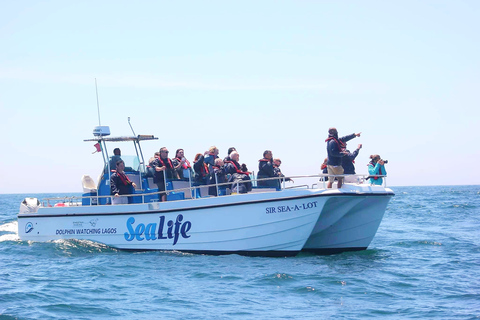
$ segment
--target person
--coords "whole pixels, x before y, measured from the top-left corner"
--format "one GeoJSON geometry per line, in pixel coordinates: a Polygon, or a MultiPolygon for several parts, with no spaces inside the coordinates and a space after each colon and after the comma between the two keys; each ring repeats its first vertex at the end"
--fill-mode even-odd
{"type": "MultiPolygon", "coordinates": [[[[178,178],[172,162],[168,157],[169,150],[165,147],[163,147],[159,150],[160,156],[152,161],[151,165],[155,171],[154,178],[154,183],[156,183],[158,187],[158,191],[162,192],[166,191],[166,183],[165,179],[174,179],[178,178]]],[[[159,193],[159,200],[162,202],[166,201],[167,199],[166,193],[159,193]]]]}
{"type": "Polygon", "coordinates": [[[213,171],[211,175],[209,177],[209,181],[208,181],[211,186],[209,188],[209,195],[217,196],[220,195],[225,195],[226,193],[226,185],[224,185],[218,186],[218,195],[217,192],[217,188],[216,184],[222,184],[227,182],[227,180],[223,161],[221,158],[217,158],[216,160],[215,158],[215,164],[213,167],[213,171]]]}
{"type": "MultiPolygon", "coordinates": [[[[252,183],[249,174],[248,169],[245,164],[241,165],[242,172],[240,169],[239,171],[234,173],[229,177],[228,182],[231,183],[230,188],[232,193],[242,193],[240,194],[246,193],[252,190],[252,183]]],[[[235,153],[235,150],[234,152],[231,153],[235,153]]]]}
{"type": "Polygon", "coordinates": [[[110,167],[110,169],[113,173],[116,169],[116,165],[117,161],[122,160],[121,157],[121,151],[119,148],[115,148],[113,151],[114,155],[111,158],[109,163],[110,167]]]}
{"type": "Polygon", "coordinates": [[[132,189],[136,188],[136,184],[132,182],[124,172],[125,164],[123,160],[117,160],[115,168],[115,172],[111,174],[110,181],[111,195],[113,195],[112,202],[113,205],[120,204],[127,204],[131,202],[131,198],[122,196],[134,193],[132,189]]]}
{"type": "Polygon", "coordinates": [[[369,175],[374,176],[374,177],[369,177],[371,185],[382,185],[383,183],[383,178],[381,177],[377,177],[378,175],[382,176],[386,176],[387,174],[384,164],[386,163],[386,161],[381,159],[380,155],[377,154],[369,156],[371,160],[368,165],[368,169],[369,175]]]}
{"type": "Polygon", "coordinates": [[[197,186],[202,185],[206,185],[209,174],[209,170],[207,165],[206,165],[204,161],[204,157],[201,153],[197,153],[194,159],[194,170],[195,174],[194,183],[197,186]]]}
{"type": "Polygon", "coordinates": [[[155,152],[154,156],[149,159],[149,163],[146,167],[146,174],[145,172],[146,177],[154,177],[155,173],[155,171],[153,167],[152,166],[152,162],[156,159],[160,157],[160,153],[159,152],[155,152]]]}
{"type": "MultiPolygon", "coordinates": [[[[333,127],[328,130],[329,137],[324,141],[327,142],[327,156],[328,154],[327,166],[328,174],[333,176],[329,176],[329,181],[327,187],[332,188],[335,177],[332,175],[342,175],[344,172],[342,165],[341,166],[342,159],[345,155],[346,142],[352,139],[361,135],[361,133],[356,133],[339,138],[338,137],[338,133],[336,128],[333,127]]],[[[343,180],[343,177],[337,177],[338,182],[337,187],[341,188],[343,180]]]]}
{"type": "Polygon", "coordinates": [[[189,161],[185,158],[183,149],[177,149],[176,151],[175,158],[172,159],[173,164],[177,173],[179,178],[182,179],[187,179],[190,177],[191,167],[189,161]]]}
{"type": "Polygon", "coordinates": [[[234,147],[230,147],[228,150],[227,156],[225,157],[223,161],[224,161],[225,164],[227,161],[231,161],[230,154],[234,151],[236,151],[236,148],[234,147]]]}
{"type": "MultiPolygon", "coordinates": [[[[275,176],[282,177],[282,178],[285,177],[281,171],[280,167],[281,163],[281,159],[277,158],[275,159],[273,159],[273,163],[275,176]]],[[[292,182],[294,182],[293,179],[289,178],[285,178],[285,181],[292,182]]],[[[280,183],[284,180],[282,179],[278,181],[280,183]]]]}
{"type": "Polygon", "coordinates": [[[205,155],[204,161],[208,166],[210,172],[214,170],[213,169],[212,167],[215,165],[215,159],[219,158],[218,153],[219,155],[219,149],[214,146],[213,146],[209,148],[208,155],[205,155]]]}
{"type": "MultiPolygon", "coordinates": [[[[322,164],[320,168],[322,170],[322,174],[328,174],[327,164],[328,160],[328,158],[325,158],[323,163],[322,164]]],[[[318,180],[321,181],[327,181],[328,179],[328,177],[322,177],[318,180]]]]}
{"type": "Polygon", "coordinates": [[[231,175],[235,173],[245,174],[249,175],[251,173],[245,170],[242,170],[242,165],[240,165],[239,160],[239,154],[237,151],[233,151],[230,155],[230,161],[225,161],[225,171],[227,175],[231,175]]]}
{"type": "MultiPolygon", "coordinates": [[[[271,150],[265,150],[263,154],[263,158],[259,160],[259,170],[257,175],[257,179],[261,179],[270,178],[276,177],[274,170],[273,159],[273,155],[271,150]]],[[[260,187],[269,187],[278,188],[280,185],[278,180],[259,180],[256,184],[260,187]]]]}
{"type": "MultiPolygon", "coordinates": [[[[359,144],[357,148],[352,153],[348,150],[345,151],[346,153],[344,157],[342,159],[342,166],[344,170],[344,174],[347,175],[355,175],[355,169],[354,162],[355,164],[355,159],[358,155],[359,152],[362,147],[362,144],[359,144]]],[[[346,176],[345,178],[345,182],[352,183],[357,183],[358,181],[357,177],[353,176],[346,176]]]]}

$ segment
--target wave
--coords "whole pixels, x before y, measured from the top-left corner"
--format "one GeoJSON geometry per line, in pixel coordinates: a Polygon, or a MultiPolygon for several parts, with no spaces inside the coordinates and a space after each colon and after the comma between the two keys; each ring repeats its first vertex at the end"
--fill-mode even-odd
{"type": "Polygon", "coordinates": [[[20,240],[18,236],[18,222],[16,221],[11,221],[13,222],[8,222],[4,224],[0,225],[0,242],[11,241],[18,241],[20,240]]]}

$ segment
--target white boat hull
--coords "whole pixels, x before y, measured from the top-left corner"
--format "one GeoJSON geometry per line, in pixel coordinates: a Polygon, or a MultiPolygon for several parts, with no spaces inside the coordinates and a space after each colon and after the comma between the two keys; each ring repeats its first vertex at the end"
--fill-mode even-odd
{"type": "Polygon", "coordinates": [[[303,251],[311,252],[319,254],[331,254],[349,251],[365,250],[369,246],[377,231],[384,215],[388,203],[394,194],[390,189],[386,189],[380,186],[350,186],[346,185],[342,193],[329,197],[324,206],[320,216],[312,232],[303,249],[303,251]]]}
{"type": "Polygon", "coordinates": [[[62,239],[74,239],[95,241],[115,248],[135,250],[172,250],[186,252],[217,254],[236,253],[240,254],[270,256],[289,256],[297,254],[304,246],[318,219],[324,203],[328,199],[308,190],[261,193],[160,203],[117,205],[54,207],[42,207],[35,213],[18,214],[19,235],[22,240],[43,241],[62,239]]]}

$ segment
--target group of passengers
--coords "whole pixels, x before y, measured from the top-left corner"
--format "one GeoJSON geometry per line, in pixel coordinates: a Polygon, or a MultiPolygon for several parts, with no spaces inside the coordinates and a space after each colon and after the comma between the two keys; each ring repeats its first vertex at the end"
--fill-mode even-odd
{"type": "MultiPolygon", "coordinates": [[[[194,186],[208,186],[208,194],[214,196],[225,195],[228,187],[232,193],[246,193],[252,190],[251,174],[245,164],[240,164],[240,155],[234,147],[229,148],[227,156],[222,160],[219,156],[219,151],[217,147],[213,146],[203,154],[199,153],[196,154],[193,162],[193,167],[185,157],[183,149],[178,149],[171,160],[168,156],[169,152],[166,147],[162,147],[150,160],[147,169],[147,176],[152,176],[154,182],[157,186],[160,193],[160,201],[166,201],[166,181],[173,180],[183,180],[192,179],[194,186]]],[[[280,186],[278,177],[284,177],[279,167],[281,163],[281,159],[274,159],[271,151],[268,150],[264,152],[264,158],[259,160],[259,166],[258,179],[270,178],[264,181],[258,181],[257,185],[260,187],[270,187],[278,189],[280,186]]],[[[286,182],[292,179],[285,178],[286,182]]]]}
{"type": "MultiPolygon", "coordinates": [[[[355,173],[354,161],[363,145],[360,143],[353,153],[346,149],[346,142],[356,137],[360,137],[361,133],[355,133],[339,138],[338,133],[336,128],[330,128],[328,132],[328,137],[325,141],[327,144],[327,157],[321,167],[324,174],[329,174],[327,187],[332,188],[334,180],[338,180],[337,188],[341,188],[344,178],[346,182],[358,182],[355,173]],[[337,177],[333,175],[351,175],[353,176],[337,177]]],[[[381,158],[378,154],[370,155],[371,160],[368,165],[369,177],[370,183],[374,185],[383,185],[383,180],[382,176],[386,176],[386,171],[384,165],[387,161],[381,159],[381,158]]]]}
{"type": "MultiPolygon", "coordinates": [[[[239,162],[239,154],[234,147],[229,148],[227,156],[222,160],[218,155],[220,150],[213,146],[203,154],[196,154],[192,165],[185,157],[183,148],[176,150],[175,157],[170,159],[168,149],[164,146],[151,158],[147,167],[147,176],[153,177],[153,181],[158,187],[160,201],[167,201],[166,189],[168,180],[192,180],[194,186],[208,186],[208,194],[214,196],[225,195],[228,187],[234,193],[246,193],[252,190],[252,184],[249,172],[246,165],[239,162]]],[[[346,142],[356,137],[360,137],[361,133],[355,133],[339,138],[337,128],[330,128],[328,132],[327,145],[327,157],[321,167],[324,174],[328,174],[328,188],[332,188],[334,180],[338,181],[337,187],[341,188],[343,182],[358,182],[355,173],[354,161],[362,147],[362,143],[351,153],[346,147],[346,142]]],[[[273,158],[272,151],[266,150],[263,154],[263,158],[259,160],[259,170],[257,176],[257,186],[279,189],[281,181],[294,181],[284,176],[280,170],[281,160],[273,158]]],[[[110,164],[110,168],[116,168],[116,172],[111,175],[111,193],[116,198],[123,194],[130,194],[135,186],[124,173],[124,164],[120,157],[120,149],[116,148],[110,164]]],[[[370,183],[376,185],[381,185],[383,181],[382,176],[386,176],[385,162],[379,155],[371,155],[368,166],[370,183]]]]}

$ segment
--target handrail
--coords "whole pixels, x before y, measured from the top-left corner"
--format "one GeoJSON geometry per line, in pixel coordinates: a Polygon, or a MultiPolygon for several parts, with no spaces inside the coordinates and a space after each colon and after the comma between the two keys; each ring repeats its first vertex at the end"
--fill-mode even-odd
{"type": "MultiPolygon", "coordinates": [[[[249,181],[236,181],[235,183],[238,191],[238,186],[242,183],[261,181],[282,180],[282,186],[281,190],[305,187],[309,188],[309,185],[299,185],[286,188],[285,183],[287,178],[293,179],[310,178],[319,178],[332,176],[338,178],[350,176],[354,176],[361,177],[364,182],[367,178],[379,177],[384,178],[384,185],[386,188],[386,175],[379,175],[359,174],[349,175],[344,174],[340,175],[318,174],[314,175],[301,175],[285,177],[256,178],[249,181]]],[[[106,195],[102,196],[96,195],[94,196],[78,196],[45,198],[41,200],[43,204],[47,203],[47,206],[51,207],[50,201],[63,201],[63,203],[67,203],[72,206],[78,206],[82,199],[89,199],[90,205],[92,205],[92,200],[96,199],[98,204],[100,199],[106,199],[108,198],[113,199],[114,195],[106,195]]],[[[208,186],[212,186],[214,184],[194,186],[191,183],[191,177],[189,177],[190,187],[161,191],[144,193],[140,193],[124,195],[120,195],[120,197],[142,197],[142,203],[145,203],[145,196],[149,196],[163,194],[167,194],[177,192],[188,192],[192,193],[192,191],[208,186]]],[[[215,179],[215,186],[217,190],[217,196],[219,192],[218,186],[232,186],[233,182],[218,183],[217,179],[215,179]]],[[[326,181],[323,181],[324,189],[326,181]]],[[[151,200],[155,202],[159,200],[151,200]]],[[[312,187],[318,184],[313,184],[312,187]]]]}

